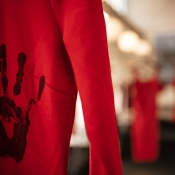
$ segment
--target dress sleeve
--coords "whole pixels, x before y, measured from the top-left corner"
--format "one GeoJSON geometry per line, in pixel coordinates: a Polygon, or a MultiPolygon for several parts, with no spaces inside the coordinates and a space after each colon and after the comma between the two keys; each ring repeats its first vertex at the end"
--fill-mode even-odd
{"type": "Polygon", "coordinates": [[[122,175],[121,159],[117,124],[114,106],[113,92],[111,78],[111,77],[106,35],[106,31],[101,0],[52,0],[51,3],[63,40],[66,49],[71,61],[74,72],[77,85],[79,91],[83,109],[86,130],[90,145],[90,169],[91,175],[122,175]]]}

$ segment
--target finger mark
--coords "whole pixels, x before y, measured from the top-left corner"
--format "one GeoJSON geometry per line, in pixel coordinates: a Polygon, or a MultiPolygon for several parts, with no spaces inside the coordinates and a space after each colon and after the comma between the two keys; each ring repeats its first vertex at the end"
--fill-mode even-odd
{"type": "Polygon", "coordinates": [[[6,56],[6,48],[5,44],[2,44],[0,47],[0,58],[2,59],[1,61],[1,65],[0,66],[2,67],[0,68],[2,73],[5,73],[7,69],[7,65],[6,56]]]}
{"type": "Polygon", "coordinates": [[[14,95],[19,95],[21,91],[21,83],[20,82],[16,82],[13,89],[14,95]]]}
{"type": "Polygon", "coordinates": [[[19,95],[21,91],[22,83],[24,72],[24,67],[26,60],[26,54],[22,52],[20,52],[18,56],[18,70],[16,76],[16,82],[13,89],[14,95],[19,95]]]}
{"type": "Polygon", "coordinates": [[[0,58],[6,58],[6,48],[5,44],[2,44],[0,47],[0,58]]]}
{"type": "Polygon", "coordinates": [[[7,93],[8,80],[6,74],[3,74],[2,78],[1,76],[1,81],[3,88],[3,92],[5,96],[7,93]]]}
{"type": "Polygon", "coordinates": [[[41,76],[40,80],[39,81],[39,87],[38,92],[38,96],[37,100],[40,101],[42,95],[45,85],[45,76],[41,76]]]}
{"type": "Polygon", "coordinates": [[[26,60],[26,54],[22,52],[20,54],[19,52],[18,59],[18,64],[20,68],[24,68],[24,67],[26,60]]]}
{"type": "Polygon", "coordinates": [[[27,109],[28,113],[31,109],[33,104],[34,105],[36,102],[33,98],[31,98],[28,105],[27,109]]]}

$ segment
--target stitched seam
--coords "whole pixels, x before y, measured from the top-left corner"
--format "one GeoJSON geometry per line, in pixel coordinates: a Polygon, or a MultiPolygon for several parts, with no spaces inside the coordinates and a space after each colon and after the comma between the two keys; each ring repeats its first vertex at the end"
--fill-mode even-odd
{"type": "MultiPolygon", "coordinates": [[[[57,92],[62,94],[71,99],[74,99],[69,96],[64,92],[57,89],[53,87],[45,81],[45,85],[46,85],[51,89],[57,92]]],[[[38,79],[40,79],[40,77],[30,74],[29,75],[38,79]]]]}

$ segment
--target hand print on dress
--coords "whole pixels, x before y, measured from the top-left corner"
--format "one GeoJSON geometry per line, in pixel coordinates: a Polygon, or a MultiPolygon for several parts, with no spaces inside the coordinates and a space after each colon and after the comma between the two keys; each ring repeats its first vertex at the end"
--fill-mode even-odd
{"type": "MultiPolygon", "coordinates": [[[[8,88],[8,79],[6,75],[7,70],[6,51],[6,47],[4,44],[0,46],[0,74],[3,93],[3,96],[0,97],[0,157],[6,158],[11,157],[17,161],[15,162],[21,162],[25,153],[25,151],[27,143],[27,136],[30,123],[29,117],[29,113],[33,105],[38,101],[40,101],[45,84],[45,77],[43,76],[42,75],[39,81],[38,96],[36,101],[34,98],[31,98],[28,104],[26,111],[22,111],[22,107],[16,106],[14,99],[10,98],[8,95],[7,86],[8,88]],[[11,139],[8,135],[4,125],[6,122],[11,123],[13,123],[13,133],[11,139]]],[[[14,96],[16,96],[20,95],[22,84],[23,77],[24,73],[24,68],[26,60],[26,56],[25,53],[21,52],[18,56],[17,63],[18,61],[18,68],[16,76],[16,82],[13,89],[14,96]]]]}

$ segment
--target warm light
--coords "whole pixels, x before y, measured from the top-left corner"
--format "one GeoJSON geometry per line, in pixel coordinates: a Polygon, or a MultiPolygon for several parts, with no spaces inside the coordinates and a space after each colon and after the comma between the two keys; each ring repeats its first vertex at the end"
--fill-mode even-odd
{"type": "Polygon", "coordinates": [[[112,17],[108,18],[107,16],[106,20],[106,24],[107,34],[108,41],[116,41],[116,40],[118,36],[121,32],[123,29],[123,25],[121,21],[115,18],[112,17]]]}
{"type": "Polygon", "coordinates": [[[151,54],[152,49],[151,46],[151,45],[147,40],[141,39],[138,43],[138,44],[135,48],[134,53],[140,56],[145,56],[151,54]]]}
{"type": "Polygon", "coordinates": [[[139,36],[134,31],[128,30],[123,32],[122,32],[118,38],[117,43],[120,50],[127,53],[133,52],[138,44],[139,40],[139,36]]]}
{"type": "Polygon", "coordinates": [[[109,23],[110,17],[110,15],[104,11],[103,12],[106,24],[108,21],[109,23]]]}

